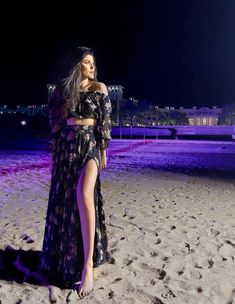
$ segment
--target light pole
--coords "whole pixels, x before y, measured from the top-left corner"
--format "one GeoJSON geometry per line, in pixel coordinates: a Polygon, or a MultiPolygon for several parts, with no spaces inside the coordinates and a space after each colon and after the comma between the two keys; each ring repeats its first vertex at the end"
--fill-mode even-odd
{"type": "Polygon", "coordinates": [[[51,100],[53,94],[55,89],[56,89],[56,85],[54,84],[47,84],[48,94],[48,106],[50,104],[51,100]]]}

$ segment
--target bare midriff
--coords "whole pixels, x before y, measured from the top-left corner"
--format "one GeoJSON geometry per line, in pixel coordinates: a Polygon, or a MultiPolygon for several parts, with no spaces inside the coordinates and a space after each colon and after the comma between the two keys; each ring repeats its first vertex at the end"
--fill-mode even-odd
{"type": "Polygon", "coordinates": [[[96,125],[96,119],[88,118],[71,118],[67,119],[67,125],[92,125],[92,126],[96,125]]]}

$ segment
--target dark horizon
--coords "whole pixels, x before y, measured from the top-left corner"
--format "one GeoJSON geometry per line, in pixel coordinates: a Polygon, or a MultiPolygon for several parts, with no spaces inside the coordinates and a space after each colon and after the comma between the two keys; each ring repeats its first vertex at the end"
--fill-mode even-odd
{"type": "Polygon", "coordinates": [[[56,64],[67,50],[78,45],[85,45],[93,48],[97,59],[98,79],[108,85],[115,84],[124,86],[124,98],[133,97],[146,100],[162,107],[169,106],[199,107],[204,106],[216,106],[220,107],[227,103],[235,102],[235,90],[233,80],[235,76],[235,45],[234,41],[235,19],[235,3],[231,1],[199,1],[192,3],[188,1],[147,1],[123,4],[108,4],[103,1],[98,4],[82,5],[79,10],[74,3],[68,3],[66,7],[52,4],[31,7],[21,4],[19,8],[9,9],[4,12],[7,22],[1,21],[1,59],[1,83],[0,104],[16,105],[25,104],[35,104],[39,105],[47,102],[47,83],[53,82],[56,64]]]}

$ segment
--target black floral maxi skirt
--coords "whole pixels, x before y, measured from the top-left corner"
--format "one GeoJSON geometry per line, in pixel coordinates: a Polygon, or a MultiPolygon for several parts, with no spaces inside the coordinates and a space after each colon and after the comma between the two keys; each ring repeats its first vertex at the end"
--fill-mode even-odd
{"type": "MultiPolygon", "coordinates": [[[[44,235],[42,251],[40,257],[40,269],[47,272],[50,277],[54,277],[57,283],[65,287],[72,287],[73,283],[80,280],[84,264],[84,259],[83,242],[77,198],[76,187],[83,167],[89,159],[93,158],[98,167],[100,162],[100,150],[96,147],[95,130],[93,126],[79,125],[68,125],[63,127],[57,142],[52,172],[49,196],[44,235]]],[[[96,267],[112,259],[108,251],[108,243],[105,222],[105,216],[103,207],[104,201],[101,189],[100,174],[99,169],[94,191],[95,217],[95,233],[93,259],[93,267],[96,267]]]]}

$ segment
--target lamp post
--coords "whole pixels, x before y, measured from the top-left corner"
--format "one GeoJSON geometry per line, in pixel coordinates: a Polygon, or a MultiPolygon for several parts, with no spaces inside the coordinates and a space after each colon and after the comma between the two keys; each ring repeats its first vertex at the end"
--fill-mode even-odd
{"type": "Polygon", "coordinates": [[[49,105],[53,94],[55,89],[56,89],[56,85],[54,84],[47,84],[48,94],[48,105],[49,105]]]}

